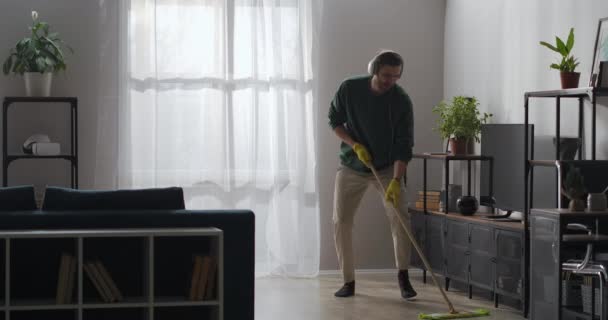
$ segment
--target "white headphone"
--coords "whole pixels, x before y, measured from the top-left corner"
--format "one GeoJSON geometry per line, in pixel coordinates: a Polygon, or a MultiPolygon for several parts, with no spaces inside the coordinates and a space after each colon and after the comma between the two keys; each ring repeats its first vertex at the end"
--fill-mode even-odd
{"type": "Polygon", "coordinates": [[[385,49],[381,49],[369,62],[368,65],[367,70],[370,75],[373,75],[378,72],[379,67],[378,63],[378,59],[382,54],[389,53],[393,53],[400,56],[398,53],[392,50],[385,49]]]}
{"type": "Polygon", "coordinates": [[[46,143],[51,142],[51,141],[48,135],[44,134],[34,134],[27,138],[25,142],[23,143],[22,148],[23,152],[27,154],[31,154],[33,153],[32,149],[32,145],[35,143],[45,142],[46,143]]]}

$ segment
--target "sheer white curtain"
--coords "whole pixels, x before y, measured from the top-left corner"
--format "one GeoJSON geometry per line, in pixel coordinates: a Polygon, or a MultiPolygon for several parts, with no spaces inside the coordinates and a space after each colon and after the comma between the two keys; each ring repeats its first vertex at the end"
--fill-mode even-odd
{"type": "Polygon", "coordinates": [[[313,97],[316,24],[320,7],[311,0],[131,0],[123,2],[114,11],[119,26],[116,34],[118,46],[115,98],[109,98],[117,107],[101,108],[98,145],[100,154],[96,178],[99,186],[110,185],[121,188],[180,186],[185,189],[187,209],[251,209],[256,215],[256,275],[275,274],[301,276],[317,275],[319,262],[318,196],[316,192],[314,114],[316,109],[313,97]]]}

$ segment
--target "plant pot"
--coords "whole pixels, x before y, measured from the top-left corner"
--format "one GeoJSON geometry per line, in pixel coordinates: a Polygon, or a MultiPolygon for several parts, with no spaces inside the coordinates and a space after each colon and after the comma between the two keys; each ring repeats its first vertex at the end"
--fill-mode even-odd
{"type": "Polygon", "coordinates": [[[584,211],[585,209],[585,201],[581,199],[571,199],[569,203],[569,205],[568,209],[571,211],[584,211]]]}
{"type": "Polygon", "coordinates": [[[580,73],[578,72],[560,72],[560,76],[562,89],[575,88],[577,88],[579,83],[580,73]]]}
{"type": "Polygon", "coordinates": [[[24,76],[25,86],[26,92],[26,96],[33,97],[46,97],[50,96],[51,85],[52,81],[52,73],[25,72],[23,76],[24,76]]]}
{"type": "Polygon", "coordinates": [[[468,139],[464,139],[450,138],[449,141],[451,154],[458,155],[464,155],[468,154],[468,139]]]}

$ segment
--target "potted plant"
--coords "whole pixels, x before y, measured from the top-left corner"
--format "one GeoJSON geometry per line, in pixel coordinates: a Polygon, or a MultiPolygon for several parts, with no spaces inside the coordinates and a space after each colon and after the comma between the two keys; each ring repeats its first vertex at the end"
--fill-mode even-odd
{"type": "Polygon", "coordinates": [[[586,189],[584,183],[584,179],[579,169],[574,167],[570,167],[566,175],[565,180],[561,189],[562,193],[569,199],[569,211],[584,211],[585,205],[584,197],[586,193],[586,189]]]}
{"type": "Polygon", "coordinates": [[[558,53],[562,56],[560,63],[554,63],[550,65],[550,68],[560,70],[560,74],[561,84],[563,89],[578,87],[580,73],[574,71],[579,64],[579,62],[570,54],[574,44],[574,29],[571,28],[566,42],[556,36],[556,45],[554,46],[544,41],[540,41],[540,44],[558,53]]]}
{"type": "Polygon", "coordinates": [[[478,142],[482,124],[493,115],[486,113],[481,114],[478,108],[479,103],[475,97],[454,96],[451,103],[443,101],[433,108],[433,112],[438,114],[439,118],[437,122],[438,127],[435,129],[443,139],[449,139],[451,154],[467,154],[467,147],[469,142],[473,139],[478,142]]]}
{"type": "Polygon", "coordinates": [[[24,77],[27,96],[50,96],[50,90],[53,72],[57,72],[66,69],[66,65],[64,55],[62,49],[66,47],[72,52],[73,50],[65,45],[57,33],[50,33],[49,27],[48,23],[39,21],[37,12],[32,10],[32,26],[30,27],[31,35],[17,42],[14,48],[11,49],[8,57],[3,64],[3,71],[5,75],[11,73],[25,76],[24,77]]]}

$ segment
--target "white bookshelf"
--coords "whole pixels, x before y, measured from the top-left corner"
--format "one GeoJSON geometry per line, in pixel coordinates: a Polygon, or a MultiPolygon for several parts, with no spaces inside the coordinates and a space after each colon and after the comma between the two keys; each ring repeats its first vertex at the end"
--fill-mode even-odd
{"type": "Polygon", "coordinates": [[[113,229],[0,231],[4,263],[0,265],[4,274],[4,292],[0,296],[0,319],[13,320],[37,318],[75,320],[117,319],[150,320],[179,319],[198,319],[223,320],[223,232],[216,228],[163,228],[159,229],[113,229]],[[203,300],[189,300],[189,293],[193,268],[192,258],[195,254],[210,256],[217,261],[216,277],[211,296],[203,300]],[[85,272],[84,263],[90,259],[97,259],[102,262],[125,298],[118,302],[104,302],[85,272]],[[63,252],[68,252],[76,258],[75,280],[71,303],[57,304],[55,293],[57,286],[60,257],[63,252]]]}

